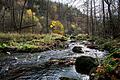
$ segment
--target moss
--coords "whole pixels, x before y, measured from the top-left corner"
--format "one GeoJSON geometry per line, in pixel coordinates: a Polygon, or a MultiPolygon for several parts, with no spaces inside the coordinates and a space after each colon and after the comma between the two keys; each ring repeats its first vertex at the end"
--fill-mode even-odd
{"type": "Polygon", "coordinates": [[[61,35],[55,34],[26,34],[10,33],[11,34],[7,33],[6,34],[4,33],[0,33],[0,41],[1,39],[0,44],[0,49],[3,49],[4,51],[4,48],[10,48],[10,50],[12,49],[18,51],[42,51],[48,49],[48,50],[50,49],[57,48],[61,47],[59,48],[64,48],[64,44],[61,40],[65,39],[67,38],[61,35]],[[55,43],[57,46],[54,47],[55,43]],[[59,43],[58,41],[59,39],[59,43]]]}
{"type": "Polygon", "coordinates": [[[86,40],[90,38],[89,35],[85,34],[78,34],[76,37],[77,40],[86,40]]]}
{"type": "Polygon", "coordinates": [[[99,65],[96,70],[96,76],[94,77],[98,77],[100,80],[101,76],[106,79],[106,77],[110,78],[110,80],[113,80],[111,76],[112,75],[114,75],[116,79],[114,80],[117,80],[117,77],[116,76],[120,73],[118,71],[120,70],[116,68],[119,67],[120,58],[117,56],[116,58],[114,54],[120,55],[119,52],[120,54],[120,49],[116,49],[118,50],[114,50],[114,52],[108,55],[103,61],[100,67],[99,65]],[[114,73],[117,72],[119,73],[114,73]]]}
{"type": "MultiPolygon", "coordinates": [[[[97,78],[95,80],[102,79],[100,78],[104,79],[102,78],[107,79],[108,78],[112,80],[113,80],[111,76],[110,78],[111,75],[116,75],[114,76],[118,75],[113,72],[119,71],[115,69],[119,66],[120,58],[120,38],[115,39],[103,38],[98,37],[94,36],[94,37],[88,39],[93,39],[91,40],[95,41],[96,45],[99,46],[100,51],[101,50],[105,50],[109,51],[110,54],[106,56],[106,58],[102,61],[104,62],[100,62],[102,63],[97,67],[96,72],[95,78],[97,78]]],[[[95,79],[91,79],[93,80],[95,79]]]]}

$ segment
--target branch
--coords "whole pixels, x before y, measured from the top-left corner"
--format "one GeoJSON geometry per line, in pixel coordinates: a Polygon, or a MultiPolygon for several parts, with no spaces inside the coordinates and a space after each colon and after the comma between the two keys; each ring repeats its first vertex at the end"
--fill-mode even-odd
{"type": "Polygon", "coordinates": [[[110,2],[107,0],[103,0],[107,3],[105,4],[111,5],[112,3],[112,1],[110,0],[110,2]]]}
{"type": "Polygon", "coordinates": [[[36,26],[35,24],[30,24],[32,25],[25,25],[22,27],[21,25],[21,28],[17,28],[17,30],[20,30],[31,27],[36,26]]]}

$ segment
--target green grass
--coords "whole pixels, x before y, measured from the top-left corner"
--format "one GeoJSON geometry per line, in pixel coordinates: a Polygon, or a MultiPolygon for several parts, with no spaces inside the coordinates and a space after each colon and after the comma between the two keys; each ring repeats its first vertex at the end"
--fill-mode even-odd
{"type": "Polygon", "coordinates": [[[89,35],[85,34],[78,34],[76,37],[77,40],[85,40],[89,39],[89,35]]]}
{"type": "Polygon", "coordinates": [[[25,34],[11,33],[0,33],[0,47],[1,49],[8,48],[17,48],[19,50],[29,50],[38,49],[51,48],[52,45],[54,48],[55,43],[57,42],[56,39],[62,39],[60,38],[65,39],[66,39],[64,36],[56,34],[25,34]]]}

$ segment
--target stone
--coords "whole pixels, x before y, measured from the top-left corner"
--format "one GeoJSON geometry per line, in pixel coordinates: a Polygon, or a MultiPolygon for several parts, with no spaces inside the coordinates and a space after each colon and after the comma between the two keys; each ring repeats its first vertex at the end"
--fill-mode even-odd
{"type": "Polygon", "coordinates": [[[58,79],[63,80],[78,80],[76,79],[66,77],[61,77],[58,79]]]}
{"type": "Polygon", "coordinates": [[[85,53],[82,51],[82,47],[80,46],[77,46],[73,47],[72,51],[76,53],[85,53]]]}
{"type": "Polygon", "coordinates": [[[76,37],[75,36],[71,36],[70,39],[76,39],[76,37]]]}
{"type": "Polygon", "coordinates": [[[87,48],[94,49],[98,49],[98,46],[94,45],[90,44],[92,45],[87,45],[87,48]]]}
{"type": "Polygon", "coordinates": [[[94,58],[87,56],[81,56],[82,57],[78,57],[76,60],[75,64],[75,68],[78,73],[89,75],[91,71],[93,68],[97,67],[98,64],[96,62],[95,58],[94,58]]]}
{"type": "Polygon", "coordinates": [[[71,40],[70,43],[75,43],[76,41],[75,40],[71,40]]]}

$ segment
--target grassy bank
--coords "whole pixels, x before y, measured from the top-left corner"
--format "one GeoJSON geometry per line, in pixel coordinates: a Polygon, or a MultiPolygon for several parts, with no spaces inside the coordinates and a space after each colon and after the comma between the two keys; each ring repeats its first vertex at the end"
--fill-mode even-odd
{"type": "Polygon", "coordinates": [[[65,45],[64,42],[66,39],[65,37],[57,34],[26,34],[10,33],[0,33],[0,51],[3,52],[10,52],[8,51],[13,52],[39,52],[53,49],[64,48],[65,45]]]}
{"type": "Polygon", "coordinates": [[[115,39],[105,38],[94,36],[91,37],[91,36],[84,34],[79,34],[76,36],[76,40],[82,41],[80,40],[86,40],[95,42],[95,45],[98,46],[99,51],[100,50],[106,50],[110,52],[110,53],[115,51],[115,50],[120,48],[120,37],[119,37],[115,39]]]}
{"type": "Polygon", "coordinates": [[[80,35],[76,36],[76,39],[79,40],[83,40],[94,41],[95,43],[95,45],[97,45],[99,50],[105,50],[109,51],[109,55],[106,56],[106,57],[99,65],[96,69],[95,74],[92,80],[119,80],[120,78],[120,37],[119,37],[115,39],[106,38],[102,38],[94,36],[91,37],[87,35],[82,35],[78,34],[80,35]]]}
{"type": "Polygon", "coordinates": [[[119,73],[120,75],[120,36],[119,38],[113,39],[98,38],[93,39],[95,40],[97,45],[99,46],[100,50],[105,50],[109,51],[109,55],[106,56],[106,57],[101,64],[97,67],[96,72],[96,77],[98,77],[100,79],[105,79],[109,80],[107,79],[112,80],[119,80],[120,79],[119,75],[120,77],[119,73]]]}

